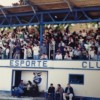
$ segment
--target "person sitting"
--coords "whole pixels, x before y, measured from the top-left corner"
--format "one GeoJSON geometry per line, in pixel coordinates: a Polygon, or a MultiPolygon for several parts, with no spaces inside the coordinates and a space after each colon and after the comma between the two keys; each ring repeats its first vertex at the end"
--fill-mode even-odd
{"type": "Polygon", "coordinates": [[[72,59],[69,53],[70,52],[66,52],[65,56],[64,57],[65,60],[71,60],[72,59]]]}
{"type": "Polygon", "coordinates": [[[63,94],[63,99],[66,100],[72,100],[74,95],[74,93],[73,88],[69,85],[71,84],[67,84],[67,88],[66,86],[65,91],[63,94]]]}
{"type": "Polygon", "coordinates": [[[62,60],[62,55],[58,50],[57,53],[55,57],[56,60],[62,60]]]}
{"type": "Polygon", "coordinates": [[[25,86],[23,82],[23,80],[21,80],[19,85],[17,86],[19,87],[14,87],[16,86],[12,87],[12,96],[16,96],[19,97],[23,95],[24,94],[24,90],[25,86]]]}
{"type": "Polygon", "coordinates": [[[44,53],[43,53],[40,58],[42,60],[47,60],[48,58],[46,54],[44,53]]]}
{"type": "Polygon", "coordinates": [[[48,97],[53,99],[50,100],[54,100],[55,95],[54,97],[55,93],[55,88],[51,82],[49,89],[48,90],[48,97]]]}
{"type": "Polygon", "coordinates": [[[39,88],[37,83],[33,83],[35,84],[32,86],[32,94],[33,92],[32,96],[35,97],[39,96],[39,88]]]}
{"type": "Polygon", "coordinates": [[[31,81],[28,81],[27,85],[26,89],[27,87],[27,96],[32,96],[32,87],[33,85],[31,81]]]}
{"type": "Polygon", "coordinates": [[[56,96],[56,100],[63,100],[63,93],[64,91],[60,84],[57,85],[56,96]]]}
{"type": "Polygon", "coordinates": [[[12,96],[16,96],[16,92],[14,91],[16,91],[16,87],[14,86],[12,86],[11,93],[12,96]]]}

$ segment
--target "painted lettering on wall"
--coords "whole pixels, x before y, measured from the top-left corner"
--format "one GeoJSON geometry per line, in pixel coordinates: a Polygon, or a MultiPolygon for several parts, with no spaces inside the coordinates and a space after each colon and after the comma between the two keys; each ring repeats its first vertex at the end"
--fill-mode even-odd
{"type": "Polygon", "coordinates": [[[94,61],[90,61],[86,62],[88,61],[83,61],[82,64],[82,68],[87,69],[87,68],[90,69],[100,69],[100,62],[99,61],[93,62],[94,61]]]}
{"type": "Polygon", "coordinates": [[[47,61],[43,60],[11,60],[10,62],[10,66],[13,67],[47,67],[47,61]]]}
{"type": "Polygon", "coordinates": [[[35,67],[48,68],[46,67],[51,68],[61,68],[59,69],[63,68],[61,69],[66,68],[75,68],[78,69],[76,68],[87,69],[100,69],[100,61],[77,61],[79,62],[75,61],[69,61],[71,62],[67,61],[64,62],[64,64],[62,60],[61,62],[61,66],[58,62],[58,61],[43,60],[10,60],[10,66],[13,67],[27,67],[25,68],[31,67],[35,67]]]}

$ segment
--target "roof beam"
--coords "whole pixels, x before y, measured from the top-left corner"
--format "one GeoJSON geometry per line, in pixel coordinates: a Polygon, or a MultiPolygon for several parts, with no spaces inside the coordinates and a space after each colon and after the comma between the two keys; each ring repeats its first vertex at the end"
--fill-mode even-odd
{"type": "Polygon", "coordinates": [[[36,14],[36,9],[35,11],[34,4],[33,6],[29,0],[24,0],[24,2],[30,6],[31,6],[33,12],[36,14]]]}
{"type": "Polygon", "coordinates": [[[1,7],[0,9],[1,11],[5,18],[6,18],[6,15],[3,9],[1,7]]]}
{"type": "Polygon", "coordinates": [[[6,19],[2,13],[0,16],[0,25],[1,23],[0,27],[2,26],[17,25],[15,26],[20,25],[18,26],[26,25],[41,24],[41,23],[42,21],[42,25],[43,24],[52,24],[67,23],[75,23],[90,22],[96,22],[100,21],[100,17],[99,15],[96,17],[92,18],[91,15],[88,15],[88,12],[91,12],[100,11],[100,7],[92,7],[88,8],[80,8],[82,9],[77,8],[73,9],[73,12],[72,13],[68,10],[70,9],[57,10],[53,10],[49,11],[51,10],[46,11],[36,12],[36,14],[35,14],[32,12],[21,13],[13,14],[9,14],[5,15],[8,17],[6,19]],[[30,18],[30,21],[27,21],[27,23],[24,23],[21,21],[18,23],[13,23],[15,22],[9,20],[12,20],[12,17],[16,16],[20,19],[15,18],[15,20],[22,20],[19,18],[22,17],[24,19],[26,17],[30,18]],[[54,20],[51,18],[53,14],[54,15],[57,14],[58,14],[58,18],[60,19],[58,20],[59,19],[55,20],[54,18],[54,20]],[[49,16],[47,20],[44,20],[43,19],[45,18],[45,16],[49,16]],[[31,20],[32,16],[35,16],[35,18],[32,19],[31,20]],[[33,20],[34,19],[36,19],[37,16],[37,19],[39,19],[39,20],[33,20]],[[83,17],[79,18],[81,14],[81,16],[83,17]],[[42,20],[41,22],[40,19],[43,20],[43,22],[42,20]],[[74,14],[74,18],[73,15],[71,14],[74,14]],[[61,16],[59,16],[59,15],[63,15],[61,16]],[[70,18],[71,16],[71,20],[70,18]],[[7,20],[9,21],[6,21],[7,20]]]}
{"type": "Polygon", "coordinates": [[[72,10],[73,12],[70,2],[68,0],[63,0],[66,4],[67,2],[68,7],[72,13],[72,10]]]}
{"type": "Polygon", "coordinates": [[[33,12],[36,14],[36,11],[34,7],[32,5],[31,7],[33,12]]]}
{"type": "Polygon", "coordinates": [[[91,20],[91,18],[85,13],[87,12],[82,11],[82,12],[87,19],[91,20]]]}

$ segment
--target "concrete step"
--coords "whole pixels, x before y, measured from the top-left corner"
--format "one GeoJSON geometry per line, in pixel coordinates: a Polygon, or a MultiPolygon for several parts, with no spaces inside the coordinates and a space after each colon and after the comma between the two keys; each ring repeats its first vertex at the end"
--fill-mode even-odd
{"type": "Polygon", "coordinates": [[[11,96],[11,93],[9,92],[0,92],[0,100],[47,100],[43,97],[28,97],[24,96],[20,97],[21,98],[11,96]]]}
{"type": "Polygon", "coordinates": [[[21,98],[15,97],[6,97],[0,96],[0,100],[47,100],[45,98],[41,97],[33,97],[35,98],[31,97],[19,97],[21,98]]]}

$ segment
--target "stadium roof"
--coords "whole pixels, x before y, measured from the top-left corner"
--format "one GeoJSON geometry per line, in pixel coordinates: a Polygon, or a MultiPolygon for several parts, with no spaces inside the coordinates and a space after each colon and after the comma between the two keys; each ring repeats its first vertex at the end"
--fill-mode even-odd
{"type": "Polygon", "coordinates": [[[100,0],[23,0],[25,1],[24,4],[20,5],[20,4],[16,6],[7,7],[1,6],[0,9],[0,16],[1,16],[0,20],[1,26],[4,25],[24,25],[40,23],[43,20],[44,24],[55,23],[59,23],[63,22],[64,23],[68,22],[70,23],[74,22],[78,23],[80,19],[80,22],[95,22],[100,21],[100,0]],[[42,14],[43,15],[43,19],[42,16],[42,14]],[[42,20],[41,19],[42,17],[42,20]]]}
{"type": "MultiPolygon", "coordinates": [[[[100,6],[100,0],[25,0],[28,1],[26,5],[20,5],[16,6],[8,7],[1,6],[2,9],[4,9],[4,13],[6,14],[11,13],[18,13],[29,12],[33,11],[33,7],[35,11],[39,11],[50,10],[55,10],[64,9],[68,9],[69,8],[71,10],[75,8],[79,8],[90,7],[95,7],[100,6]]],[[[0,14],[2,14],[2,11],[0,11],[0,14]]]]}
{"type": "Polygon", "coordinates": [[[56,9],[64,9],[72,7],[80,7],[78,8],[85,7],[96,6],[100,6],[100,0],[29,0],[34,6],[35,4],[37,8],[41,10],[45,10],[56,9]]]}

